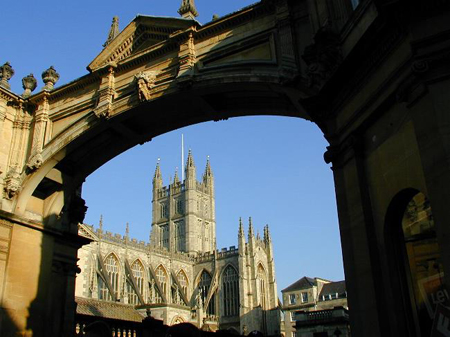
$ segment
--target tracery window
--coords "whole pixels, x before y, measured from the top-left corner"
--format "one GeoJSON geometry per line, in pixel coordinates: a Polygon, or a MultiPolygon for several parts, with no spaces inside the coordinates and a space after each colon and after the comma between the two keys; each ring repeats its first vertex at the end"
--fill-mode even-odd
{"type": "Polygon", "coordinates": [[[223,298],[224,316],[235,316],[239,315],[239,279],[237,271],[233,267],[229,265],[225,270],[222,277],[222,288],[223,298]]]}
{"type": "Polygon", "coordinates": [[[259,305],[260,303],[262,310],[266,309],[266,274],[264,269],[261,264],[258,265],[257,274],[257,279],[259,290],[259,305]]]}
{"type": "Polygon", "coordinates": [[[169,204],[165,203],[166,202],[160,204],[160,214],[161,218],[165,218],[167,219],[169,214],[168,205],[169,204]]]}
{"type": "MultiPolygon", "coordinates": [[[[163,266],[160,265],[157,269],[156,272],[156,277],[161,287],[161,289],[165,297],[167,297],[167,275],[165,271],[163,266]]],[[[157,298],[157,303],[161,303],[162,302],[162,298],[159,296],[158,300],[157,298]]]]}
{"type": "Polygon", "coordinates": [[[183,292],[186,297],[188,297],[188,285],[189,285],[187,277],[183,270],[180,270],[177,276],[179,283],[181,287],[181,291],[183,292]]]}
{"type": "Polygon", "coordinates": [[[160,226],[160,239],[161,237],[160,246],[167,248],[168,250],[169,248],[169,225],[167,224],[160,226]]]}
{"type": "MultiPolygon", "coordinates": [[[[144,288],[143,289],[144,281],[144,268],[140,261],[137,260],[132,264],[131,269],[136,285],[142,296],[143,292],[144,288]]],[[[129,281],[127,281],[128,293],[128,302],[135,305],[139,304],[139,298],[136,292],[129,281]]]]}
{"type": "Polygon", "coordinates": [[[175,206],[175,212],[178,214],[183,214],[184,212],[184,207],[183,207],[184,205],[183,200],[181,198],[177,198],[179,199],[176,199],[175,206]]]}
{"type": "MultiPolygon", "coordinates": [[[[116,298],[118,298],[119,282],[119,263],[116,257],[112,253],[105,259],[105,266],[108,278],[113,291],[116,298]]],[[[102,300],[112,301],[114,299],[109,292],[108,288],[104,281],[99,276],[99,299],[102,300]]]]}
{"type": "MultiPolygon", "coordinates": [[[[203,272],[201,276],[198,288],[200,294],[203,307],[206,305],[206,302],[211,284],[212,278],[211,276],[208,272],[204,271],[203,272]]],[[[210,315],[215,315],[215,295],[212,295],[212,296],[208,305],[207,310],[207,314],[210,315]]]]}
{"type": "Polygon", "coordinates": [[[183,220],[175,222],[175,246],[177,251],[184,252],[186,251],[186,247],[185,230],[185,224],[183,220]]]}

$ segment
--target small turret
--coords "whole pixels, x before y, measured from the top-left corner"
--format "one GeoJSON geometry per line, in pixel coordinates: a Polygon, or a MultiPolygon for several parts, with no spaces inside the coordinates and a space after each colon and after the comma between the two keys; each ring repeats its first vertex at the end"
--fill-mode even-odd
{"type": "Polygon", "coordinates": [[[111,43],[119,34],[119,18],[116,16],[114,16],[108,36],[107,40],[106,41],[103,45],[103,47],[105,47],[111,43]]]}
{"type": "Polygon", "coordinates": [[[185,169],[185,184],[187,189],[194,189],[196,186],[196,169],[191,150],[189,150],[188,156],[185,169]]]}
{"type": "Polygon", "coordinates": [[[267,224],[264,228],[264,241],[265,243],[269,243],[271,242],[271,238],[269,230],[269,226],[267,224]]]}
{"type": "Polygon", "coordinates": [[[129,224],[127,221],[126,225],[125,238],[126,241],[130,240],[129,239],[129,224]]]}
{"type": "Polygon", "coordinates": [[[206,188],[208,188],[209,191],[211,195],[214,195],[214,178],[211,167],[209,157],[208,155],[205,171],[203,175],[203,183],[206,188]]]}
{"type": "Polygon", "coordinates": [[[178,167],[175,172],[173,183],[173,185],[176,185],[180,183],[180,180],[178,176],[178,167]]]}
{"type": "Polygon", "coordinates": [[[248,238],[249,242],[251,239],[254,239],[254,231],[252,223],[252,219],[253,218],[249,217],[249,223],[248,238]]]}
{"type": "Polygon", "coordinates": [[[198,16],[198,13],[195,6],[194,0],[182,0],[182,3],[178,11],[178,12],[183,18],[190,19],[196,19],[194,18],[198,16]]]}
{"type": "Polygon", "coordinates": [[[162,175],[160,169],[159,158],[156,166],[155,173],[153,179],[153,190],[154,192],[159,189],[162,188],[163,184],[162,175]]]}

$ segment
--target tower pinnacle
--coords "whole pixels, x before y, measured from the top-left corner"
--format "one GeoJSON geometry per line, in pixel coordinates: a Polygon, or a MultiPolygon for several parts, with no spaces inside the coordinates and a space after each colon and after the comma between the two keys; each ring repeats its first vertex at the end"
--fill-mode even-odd
{"type": "Polygon", "coordinates": [[[194,0],[182,0],[182,3],[178,11],[179,14],[184,18],[189,19],[193,19],[198,16],[198,13],[195,6],[194,0]]]}
{"type": "Polygon", "coordinates": [[[103,47],[105,47],[111,43],[119,33],[119,18],[116,16],[114,16],[108,36],[107,40],[106,41],[103,45],[103,47]]]}

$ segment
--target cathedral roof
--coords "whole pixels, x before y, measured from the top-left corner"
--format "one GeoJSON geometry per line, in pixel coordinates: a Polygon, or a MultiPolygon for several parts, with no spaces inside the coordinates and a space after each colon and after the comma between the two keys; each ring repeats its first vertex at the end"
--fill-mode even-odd
{"type": "Polygon", "coordinates": [[[77,297],[75,298],[77,305],[76,313],[82,315],[92,316],[131,322],[142,322],[144,317],[137,312],[132,306],[118,303],[114,302],[100,301],[99,300],[77,297]]]}
{"type": "Polygon", "coordinates": [[[305,276],[295,282],[286,288],[282,290],[281,291],[281,292],[285,292],[303,289],[306,288],[317,285],[317,283],[315,279],[311,278],[305,276]]]}

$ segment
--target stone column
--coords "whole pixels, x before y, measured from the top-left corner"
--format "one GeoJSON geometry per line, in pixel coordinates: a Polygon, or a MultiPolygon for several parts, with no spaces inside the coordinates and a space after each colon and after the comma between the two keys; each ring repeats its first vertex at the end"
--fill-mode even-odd
{"type": "MultiPolygon", "coordinates": [[[[381,269],[377,238],[375,231],[367,179],[365,173],[362,141],[359,137],[351,136],[349,141],[341,146],[342,151],[334,154],[333,163],[333,169],[336,193],[344,265],[347,287],[349,295],[348,300],[349,306],[355,314],[350,317],[352,325],[352,333],[358,336],[381,336],[384,332],[381,314],[384,309],[383,299],[384,293],[381,288],[381,282],[377,282],[381,273],[381,269]]],[[[328,163],[330,160],[330,153],[325,155],[328,163]]]]}

